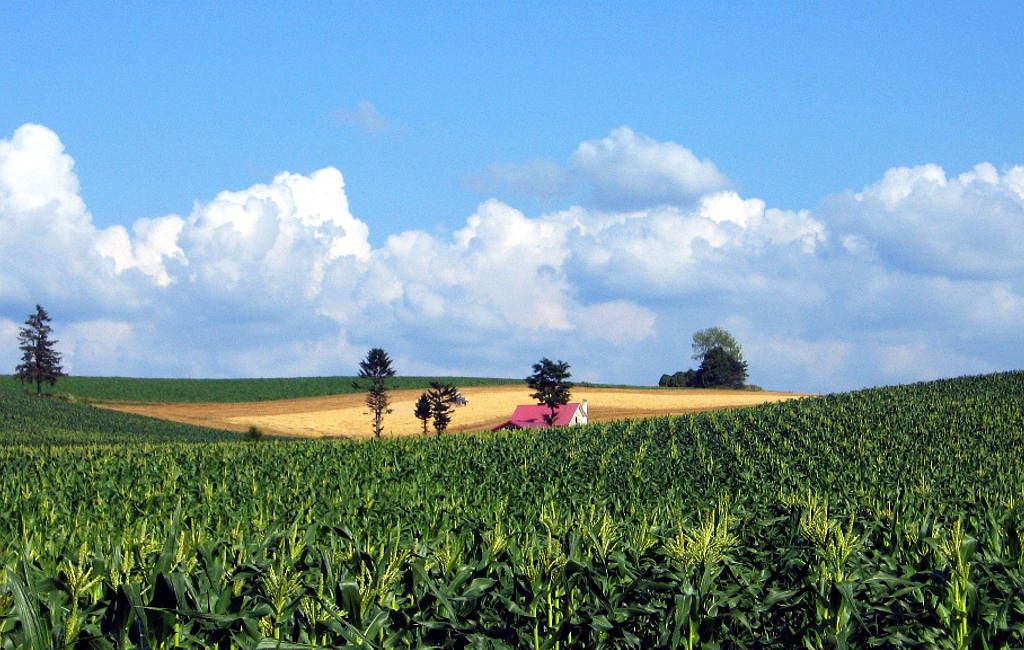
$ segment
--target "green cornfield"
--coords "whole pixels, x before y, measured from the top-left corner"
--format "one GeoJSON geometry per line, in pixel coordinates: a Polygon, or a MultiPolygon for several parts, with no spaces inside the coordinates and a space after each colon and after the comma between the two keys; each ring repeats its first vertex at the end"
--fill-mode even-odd
{"type": "Polygon", "coordinates": [[[39,399],[22,391],[0,391],[0,447],[23,445],[33,447],[96,444],[159,442],[202,442],[238,440],[237,434],[220,430],[192,426],[94,408],[62,399],[39,399]]]}
{"type": "MultiPolygon", "coordinates": [[[[92,408],[58,403],[62,428],[43,423],[35,442],[30,417],[0,419],[0,588],[0,648],[870,648],[1024,648],[1024,373],[1017,372],[869,390],[727,411],[546,430],[367,441],[219,441],[192,427],[158,435],[127,418],[111,425],[111,439],[99,445],[102,423],[75,428],[92,408]]],[[[0,401],[2,408],[27,409],[21,402],[0,401]]]]}

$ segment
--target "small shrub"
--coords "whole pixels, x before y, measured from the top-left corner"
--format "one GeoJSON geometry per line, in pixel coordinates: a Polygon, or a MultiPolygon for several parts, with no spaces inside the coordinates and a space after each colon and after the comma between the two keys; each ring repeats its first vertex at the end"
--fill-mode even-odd
{"type": "Polygon", "coordinates": [[[243,433],[243,439],[248,442],[258,442],[264,440],[266,434],[262,429],[252,424],[244,435],[243,433]]]}

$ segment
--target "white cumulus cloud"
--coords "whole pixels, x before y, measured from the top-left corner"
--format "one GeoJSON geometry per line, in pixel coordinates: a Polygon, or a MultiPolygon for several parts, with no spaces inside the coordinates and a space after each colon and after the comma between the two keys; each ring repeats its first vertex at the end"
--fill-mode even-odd
{"type": "Polygon", "coordinates": [[[534,198],[545,210],[561,199],[579,198],[586,207],[609,211],[625,211],[669,205],[690,204],[709,194],[728,189],[732,183],[711,161],[699,159],[690,149],[673,142],[659,142],[624,125],[612,131],[604,138],[582,142],[564,164],[549,160],[534,159],[522,164],[503,163],[490,165],[487,170],[467,179],[467,184],[478,191],[516,199],[524,197],[534,198]]]}
{"type": "Polygon", "coordinates": [[[285,173],[277,175],[271,183],[256,185],[242,191],[224,191],[207,204],[197,205],[181,231],[179,246],[188,265],[187,278],[192,285],[229,302],[244,301],[253,307],[256,303],[273,308],[291,308],[295,301],[311,300],[320,294],[326,268],[339,258],[349,257],[361,262],[368,260],[371,252],[366,224],[350,215],[342,174],[334,168],[325,168],[307,176],[285,173]]]}
{"type": "Polygon", "coordinates": [[[170,260],[184,261],[184,253],[178,244],[178,238],[184,226],[184,220],[174,215],[152,219],[138,219],[133,226],[134,240],[123,226],[113,226],[97,234],[96,249],[101,255],[114,261],[115,271],[119,273],[127,269],[138,268],[141,272],[150,277],[161,287],[165,287],[174,281],[166,267],[165,261],[170,260]]]}
{"type": "Polygon", "coordinates": [[[1024,194],[1021,190],[1024,167],[1014,167],[1000,174],[991,164],[982,163],[966,174],[951,178],[937,165],[893,169],[886,172],[881,180],[854,194],[850,193],[834,198],[824,210],[825,217],[848,237],[849,247],[870,248],[887,264],[907,271],[995,278],[1024,271],[1024,194]]]}
{"type": "Polygon", "coordinates": [[[881,171],[879,180],[857,191],[840,193],[804,210],[782,210],[734,191],[716,166],[674,142],[657,142],[626,127],[580,145],[565,168],[538,164],[535,176],[570,177],[590,187],[594,199],[568,208],[531,215],[502,200],[485,199],[449,237],[423,230],[389,233],[382,247],[371,247],[367,225],[351,213],[342,172],[330,167],[308,174],[281,173],[269,181],[199,201],[188,215],[171,214],[99,230],[81,198],[73,161],[54,132],[26,124],[0,146],[0,363],[15,364],[17,325],[37,302],[47,307],[58,326],[67,363],[76,373],[215,377],[352,373],[366,348],[381,345],[400,361],[402,374],[450,373],[524,376],[539,356],[567,359],[580,380],[649,383],[690,365],[690,336],[698,329],[717,324],[731,329],[745,345],[753,382],[773,388],[825,391],[1024,366],[1024,261],[1024,166],[999,170],[986,162],[955,176],[934,165],[881,171]]]}
{"type": "Polygon", "coordinates": [[[79,181],[73,170],[74,162],[55,133],[40,125],[26,124],[15,131],[10,140],[0,140],[0,304],[7,302],[35,304],[36,296],[49,295],[74,304],[91,304],[98,299],[101,303],[124,298],[122,283],[116,282],[114,269],[95,248],[98,232],[79,194],[79,181]]]}
{"type": "Polygon", "coordinates": [[[598,206],[616,209],[649,206],[693,200],[704,194],[727,188],[730,184],[727,177],[709,160],[700,160],[692,151],[674,142],[659,142],[624,126],[614,130],[605,139],[582,142],[570,158],[570,165],[591,187],[598,206]]]}
{"type": "Polygon", "coordinates": [[[85,205],[79,195],[79,182],[73,172],[74,162],[71,156],[65,153],[63,146],[56,134],[42,125],[26,124],[15,131],[11,140],[0,140],[0,210],[6,215],[28,219],[34,214],[44,211],[78,223],[85,221],[85,205]]]}

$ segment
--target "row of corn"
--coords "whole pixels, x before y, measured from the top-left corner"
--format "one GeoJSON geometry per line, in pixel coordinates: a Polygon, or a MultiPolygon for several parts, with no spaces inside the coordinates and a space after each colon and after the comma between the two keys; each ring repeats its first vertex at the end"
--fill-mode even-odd
{"type": "Polygon", "coordinates": [[[467,521],[463,527],[428,540],[398,526],[389,538],[364,540],[345,527],[297,526],[252,544],[205,538],[177,513],[160,545],[150,538],[104,551],[87,546],[47,559],[29,547],[3,557],[5,572],[0,588],[0,636],[3,648],[283,648],[330,647],[653,648],[1020,647],[1024,642],[1024,570],[1020,512],[996,507],[971,520],[833,517],[827,503],[809,494],[804,503],[751,510],[747,504],[723,504],[668,526],[618,522],[605,513],[580,528],[561,529],[564,521],[545,519],[530,533],[467,521]]]}

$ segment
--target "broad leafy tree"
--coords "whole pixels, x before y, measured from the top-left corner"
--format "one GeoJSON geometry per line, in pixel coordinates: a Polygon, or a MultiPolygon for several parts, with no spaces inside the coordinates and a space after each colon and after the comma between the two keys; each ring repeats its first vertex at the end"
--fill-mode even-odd
{"type": "Polygon", "coordinates": [[[742,388],[747,378],[747,363],[743,358],[742,347],[729,332],[720,327],[713,327],[693,333],[693,359],[701,361],[700,367],[696,370],[679,371],[672,375],[662,375],[658,385],[666,387],[685,387],[706,388],[717,387],[742,388]]]}
{"type": "Polygon", "coordinates": [[[741,388],[747,377],[747,363],[731,354],[721,347],[714,347],[707,351],[697,372],[696,380],[704,387],[716,387],[741,388]]]}
{"type": "Polygon", "coordinates": [[[61,356],[53,347],[58,342],[50,338],[53,329],[48,324],[51,319],[43,307],[37,305],[35,314],[31,315],[19,332],[20,349],[23,353],[22,361],[16,368],[16,378],[23,383],[35,383],[37,391],[37,395],[41,395],[44,382],[54,387],[58,378],[68,376],[62,371],[61,356]]]}
{"type": "Polygon", "coordinates": [[[367,354],[366,358],[359,364],[360,368],[358,376],[362,381],[353,382],[356,388],[367,391],[366,402],[374,417],[374,437],[380,437],[383,427],[383,414],[392,412],[388,407],[390,402],[386,380],[396,375],[391,360],[385,351],[380,348],[372,348],[367,354]]]}
{"type": "Polygon", "coordinates": [[[743,358],[742,349],[740,345],[732,335],[724,329],[717,326],[694,332],[692,347],[694,360],[703,361],[710,350],[714,348],[721,348],[728,356],[737,361],[742,362],[743,358]]]}
{"type": "MultiPolygon", "coordinates": [[[[445,432],[451,420],[451,411],[458,395],[458,391],[453,384],[430,381],[431,389],[425,394],[430,405],[434,428],[437,436],[445,432]]],[[[424,429],[426,424],[424,421],[424,429]]]]}
{"type": "Polygon", "coordinates": [[[526,378],[529,387],[535,391],[531,396],[541,404],[548,407],[550,412],[543,417],[549,426],[553,426],[555,420],[558,407],[568,403],[573,384],[568,381],[571,376],[569,363],[560,360],[555,362],[543,357],[539,362],[533,365],[533,374],[526,378]]]}

